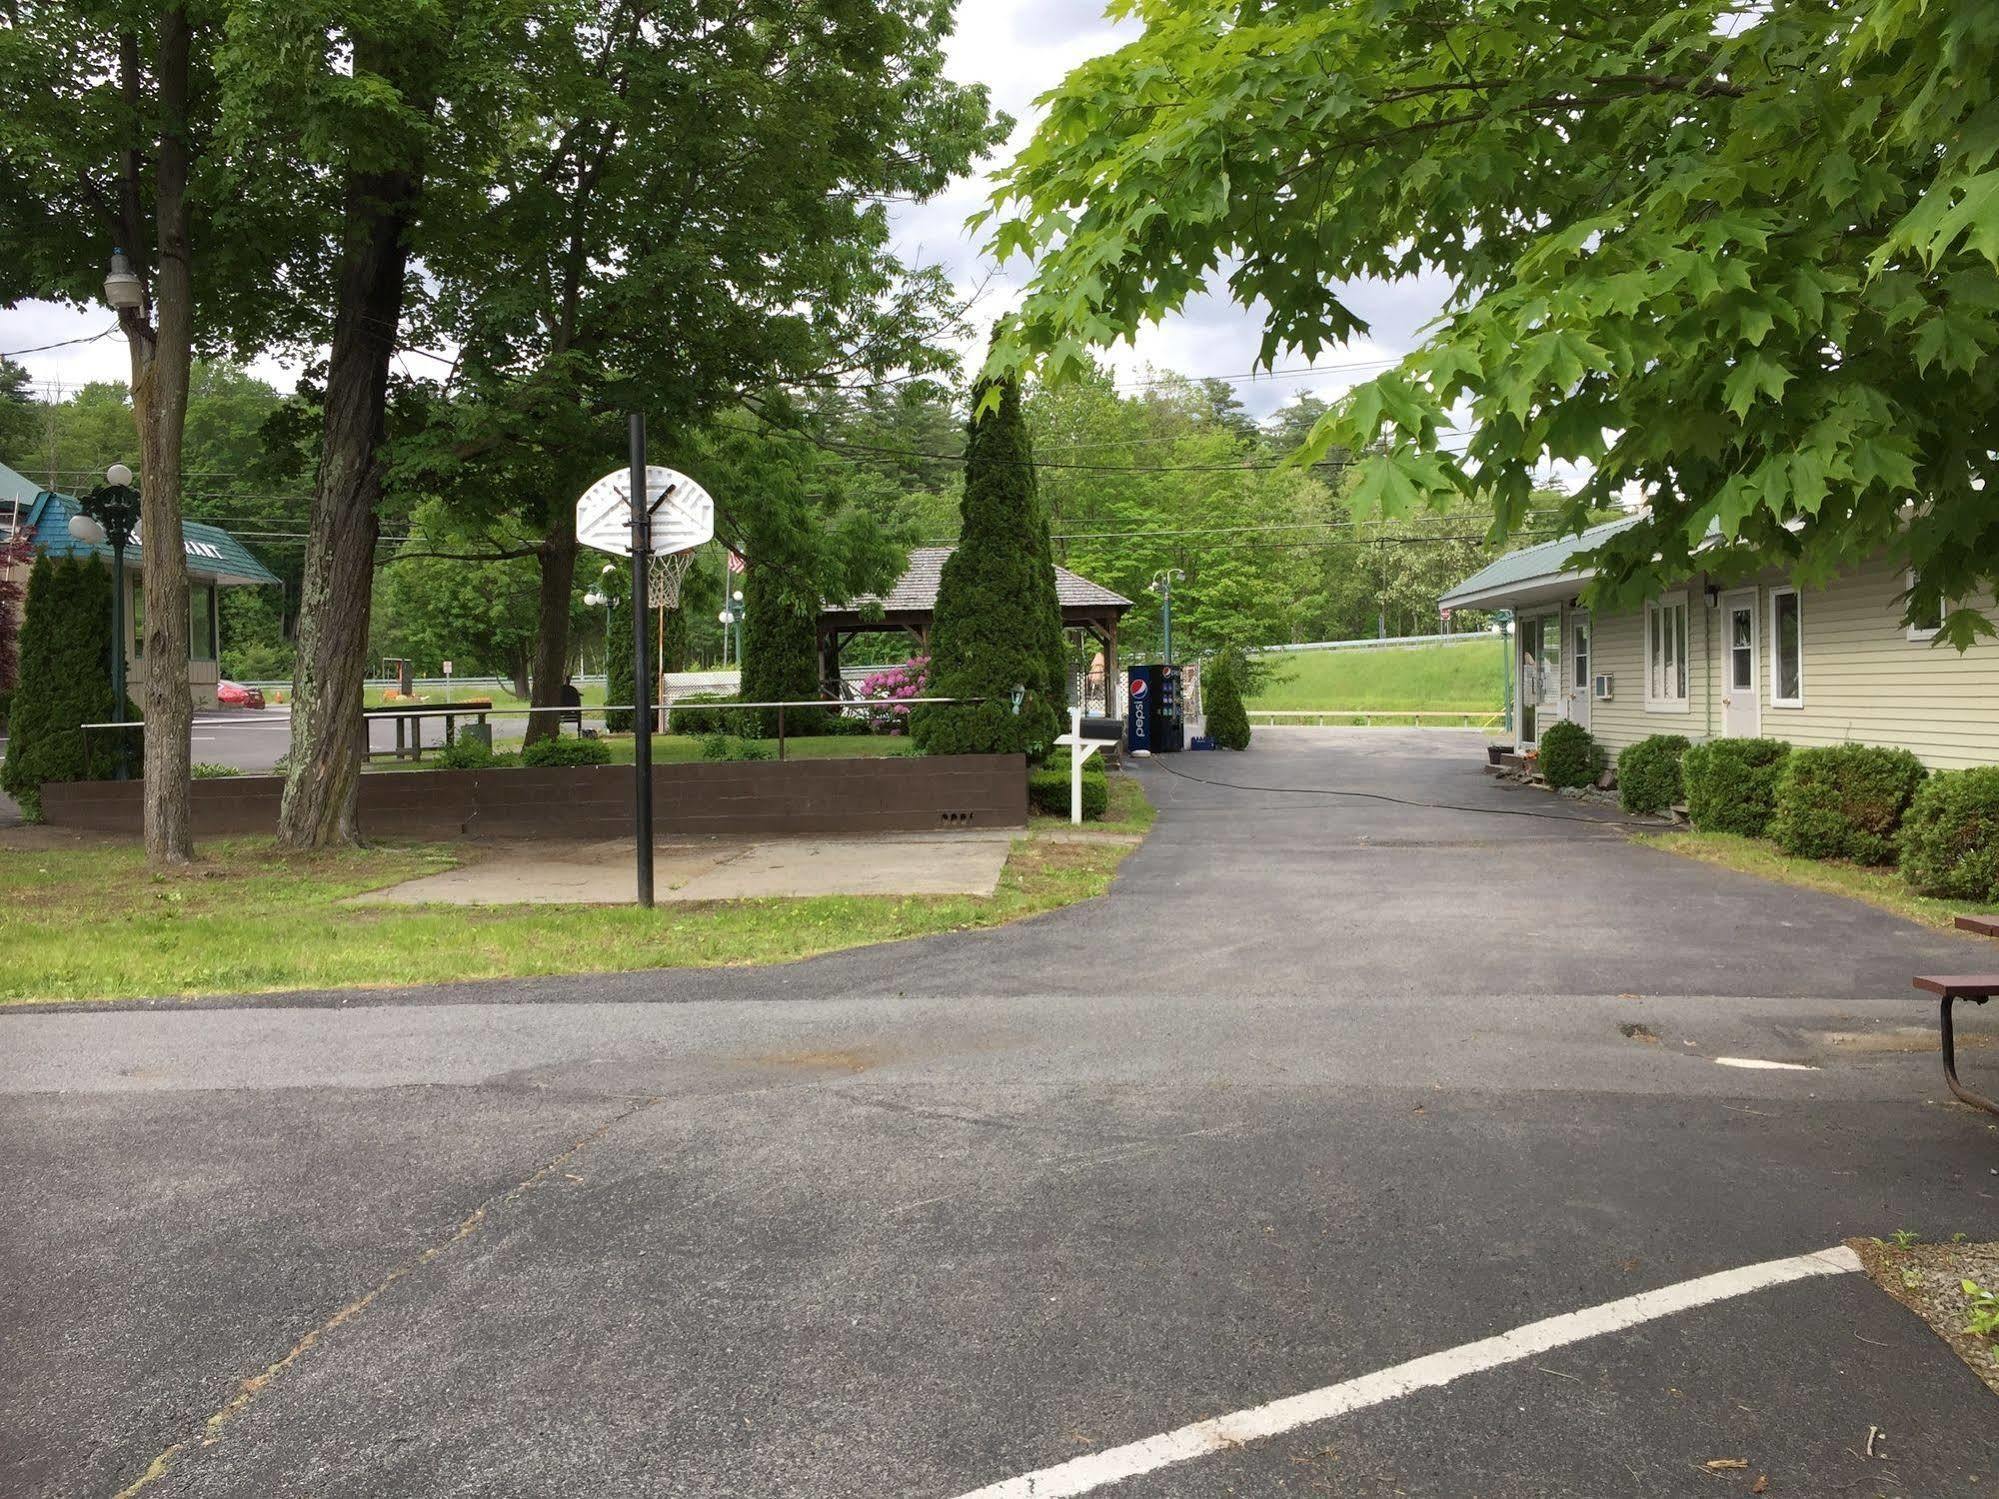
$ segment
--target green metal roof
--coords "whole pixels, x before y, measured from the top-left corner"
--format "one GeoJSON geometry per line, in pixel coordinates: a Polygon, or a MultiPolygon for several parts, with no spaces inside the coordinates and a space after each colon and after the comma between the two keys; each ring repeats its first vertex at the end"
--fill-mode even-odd
{"type": "MultiPolygon", "coordinates": [[[[23,500],[23,521],[33,537],[36,549],[54,556],[71,557],[92,555],[111,560],[110,545],[81,543],[69,534],[69,520],[81,508],[73,497],[42,489],[5,465],[0,465],[0,515],[11,519],[15,499],[23,500]]],[[[281,582],[234,536],[217,527],[193,522],[183,522],[183,541],[190,573],[227,585],[276,585],[281,582]]],[[[144,567],[143,535],[126,549],[127,564],[144,567]]]]}
{"type": "Polygon", "coordinates": [[[1581,533],[1543,542],[1503,555],[1444,594],[1439,601],[1442,607],[1456,608],[1489,603],[1504,604],[1509,597],[1565,581],[1582,581],[1590,575],[1587,569],[1571,565],[1571,559],[1596,547],[1605,539],[1638,523],[1644,516],[1635,514],[1585,529],[1581,533]]]}

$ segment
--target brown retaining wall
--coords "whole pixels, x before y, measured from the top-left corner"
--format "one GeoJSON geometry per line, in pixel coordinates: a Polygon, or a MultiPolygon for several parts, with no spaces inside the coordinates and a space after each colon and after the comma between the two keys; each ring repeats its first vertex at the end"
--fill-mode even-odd
{"type": "MultiPolygon", "coordinates": [[[[660,834],[842,834],[1025,826],[1027,815],[1025,763],[1018,754],[669,764],[652,767],[656,830],[660,834]]],[[[358,818],[363,832],[377,837],[524,836],[595,838],[630,836],[633,823],[633,772],[629,766],[370,772],[360,779],[358,818]]],[[[270,834],[276,830],[283,782],[273,775],[193,781],[190,806],[195,837],[270,834]]],[[[138,835],[141,830],[139,781],[47,783],[40,798],[49,825],[138,835]]]]}

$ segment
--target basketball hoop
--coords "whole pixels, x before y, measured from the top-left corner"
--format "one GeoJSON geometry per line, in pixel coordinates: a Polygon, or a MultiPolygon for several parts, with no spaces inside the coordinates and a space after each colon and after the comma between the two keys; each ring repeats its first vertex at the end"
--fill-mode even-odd
{"type": "Polygon", "coordinates": [[[655,610],[673,610],[678,608],[682,582],[694,559],[696,549],[690,549],[654,556],[647,578],[648,605],[655,610]]]}

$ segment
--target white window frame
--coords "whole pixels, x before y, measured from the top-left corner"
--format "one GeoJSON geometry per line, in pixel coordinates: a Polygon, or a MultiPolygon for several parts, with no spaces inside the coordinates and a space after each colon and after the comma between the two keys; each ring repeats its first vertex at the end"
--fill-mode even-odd
{"type": "Polygon", "coordinates": [[[1688,590],[1664,593],[1646,602],[1644,614],[1644,635],[1641,643],[1645,712],[1687,714],[1691,710],[1692,674],[1690,662],[1683,657],[1691,655],[1692,616],[1688,590]],[[1675,609],[1685,621],[1686,641],[1675,640],[1679,683],[1684,689],[1678,696],[1656,693],[1653,666],[1653,644],[1658,620],[1669,616],[1675,609]]]}
{"type": "Polygon", "coordinates": [[[1804,644],[1801,593],[1795,586],[1781,586],[1770,589],[1769,616],[1768,702],[1772,708],[1801,710],[1805,704],[1804,644]],[[1783,679],[1781,656],[1782,643],[1778,617],[1779,600],[1787,596],[1797,599],[1798,613],[1798,647],[1797,694],[1793,697],[1783,697],[1779,695],[1783,679]]]}
{"type": "MultiPolygon", "coordinates": [[[[1941,626],[1927,629],[1910,625],[1905,628],[1906,638],[1913,642],[1927,643],[1941,633],[1941,626]]],[[[1910,568],[1905,571],[1905,582],[1908,589],[1912,591],[1917,583],[1916,569],[1910,568]]],[[[1940,615],[1948,613],[1949,605],[1939,600],[1940,615]]]]}

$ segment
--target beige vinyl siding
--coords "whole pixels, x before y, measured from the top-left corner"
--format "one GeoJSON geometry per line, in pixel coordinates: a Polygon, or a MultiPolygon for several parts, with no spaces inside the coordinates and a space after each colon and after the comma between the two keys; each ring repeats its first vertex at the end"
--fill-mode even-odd
{"type": "Polygon", "coordinates": [[[1612,700],[1591,703],[1591,728],[1594,736],[1614,758],[1617,751],[1655,733],[1676,733],[1699,739],[1704,728],[1702,658],[1705,609],[1698,589],[1692,591],[1689,615],[1689,712],[1683,713],[1648,711],[1646,706],[1645,611],[1596,612],[1594,623],[1594,674],[1610,674],[1614,679],[1612,700]]]}
{"type": "MultiPolygon", "coordinates": [[[[1999,645],[1983,640],[1966,652],[1909,637],[1899,617],[1904,575],[1884,560],[1819,590],[1801,590],[1803,706],[1773,705],[1772,592],[1787,585],[1779,574],[1767,573],[1758,583],[1758,670],[1762,734],[1808,747],[1857,742],[1909,748],[1934,769],[1999,763],[1999,645]]],[[[1615,699],[1592,704],[1592,732],[1610,754],[1655,733],[1677,733],[1695,741],[1722,732],[1719,613],[1706,602],[1703,577],[1689,584],[1689,702],[1686,714],[1647,710],[1645,698],[1645,611],[1600,611],[1595,615],[1594,670],[1615,677],[1615,699]]]]}
{"type": "Polygon", "coordinates": [[[1854,742],[1906,747],[1935,769],[1999,763],[1999,646],[1982,640],[1961,654],[1951,647],[1907,638],[1897,597],[1906,587],[1903,572],[1881,561],[1822,590],[1802,592],[1802,707],[1775,706],[1769,701],[1774,667],[1770,642],[1770,597],[1780,580],[1767,577],[1759,591],[1762,635],[1762,724],[1764,734],[1809,747],[1854,742]]]}

